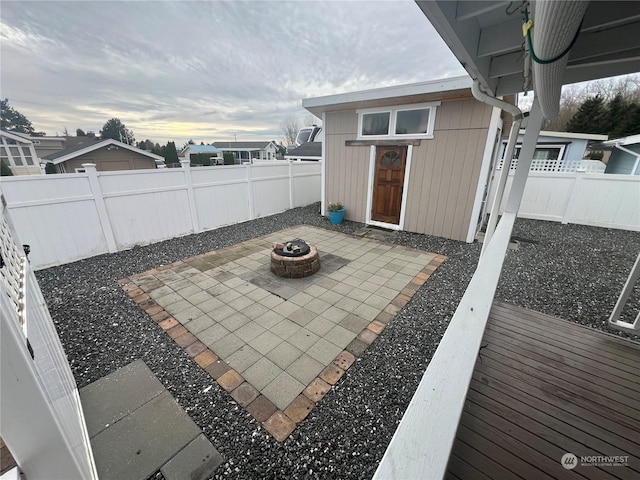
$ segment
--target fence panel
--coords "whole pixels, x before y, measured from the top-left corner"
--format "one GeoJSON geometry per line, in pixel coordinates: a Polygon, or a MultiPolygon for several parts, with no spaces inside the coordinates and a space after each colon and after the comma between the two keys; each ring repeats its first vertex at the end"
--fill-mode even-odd
{"type": "MultiPolygon", "coordinates": [[[[530,172],[518,214],[518,217],[544,220],[640,231],[640,176],[577,172],[570,173],[548,172],[530,172]]],[[[492,203],[498,179],[496,175],[492,182],[488,199],[492,203]]],[[[510,190],[513,177],[511,173],[506,184],[505,193],[510,190]]],[[[504,195],[499,214],[503,213],[508,195],[504,195]]]]}
{"type": "Polygon", "coordinates": [[[321,183],[320,168],[319,164],[313,164],[294,162],[291,164],[292,170],[292,198],[294,207],[308,205],[317,201],[321,195],[321,183]]]}
{"type": "Polygon", "coordinates": [[[281,212],[293,206],[306,205],[320,200],[321,164],[290,164],[286,162],[271,162],[257,165],[227,166],[109,172],[95,173],[95,167],[88,167],[85,174],[38,175],[19,177],[3,177],[0,186],[5,195],[16,228],[25,242],[32,246],[31,261],[35,268],[42,268],[171,238],[281,212]]]}
{"type": "Polygon", "coordinates": [[[95,203],[86,174],[62,174],[46,176],[4,177],[0,183],[0,189],[5,196],[16,228],[24,242],[32,246],[31,262],[36,266],[52,265],[92,256],[108,251],[107,243],[98,216],[95,203]]]}

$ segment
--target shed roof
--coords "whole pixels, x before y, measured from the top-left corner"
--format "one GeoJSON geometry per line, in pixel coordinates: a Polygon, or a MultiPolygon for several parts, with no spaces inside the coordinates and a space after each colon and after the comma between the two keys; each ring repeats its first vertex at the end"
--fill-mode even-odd
{"type": "Polygon", "coordinates": [[[322,142],[308,142],[301,145],[287,153],[284,157],[291,158],[321,158],[322,154],[322,142]]]}
{"type": "Polygon", "coordinates": [[[118,141],[113,139],[107,139],[105,140],[98,140],[80,143],[70,148],[64,149],[43,157],[43,159],[51,161],[56,165],[71,159],[107,146],[113,145],[119,148],[123,148],[149,157],[155,160],[164,160],[163,157],[127,144],[118,141]]]}
{"type": "Polygon", "coordinates": [[[221,141],[217,142],[214,142],[214,146],[220,149],[263,149],[267,147],[274,142],[268,141],[255,141],[233,142],[228,142],[221,141]]]}
{"type": "Polygon", "coordinates": [[[200,145],[190,144],[185,147],[182,151],[182,152],[186,152],[187,150],[191,150],[195,153],[216,153],[220,152],[220,149],[212,145],[200,145]]]}
{"type": "Polygon", "coordinates": [[[382,106],[433,101],[447,99],[471,97],[470,89],[472,84],[471,78],[467,76],[456,77],[374,89],[303,99],[302,106],[319,118],[323,112],[378,106],[382,106]]]}

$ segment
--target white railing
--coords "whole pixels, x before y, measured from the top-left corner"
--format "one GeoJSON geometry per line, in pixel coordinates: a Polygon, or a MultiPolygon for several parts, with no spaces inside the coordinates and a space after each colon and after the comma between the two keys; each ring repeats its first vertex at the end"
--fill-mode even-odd
{"type": "Polygon", "coordinates": [[[0,244],[3,260],[10,254],[16,260],[4,263],[0,270],[0,356],[0,401],[1,435],[9,447],[20,468],[28,478],[65,478],[98,479],[76,384],[38,284],[7,217],[4,206],[0,210],[0,244]],[[18,309],[11,291],[18,284],[18,309]]]}
{"type": "MultiPolygon", "coordinates": [[[[577,172],[570,173],[550,172],[530,172],[526,183],[518,217],[630,230],[640,232],[640,176],[577,172]]],[[[496,191],[497,177],[492,182],[488,198],[491,204],[496,191]]],[[[513,181],[513,174],[509,174],[505,190],[509,191],[513,181]]],[[[500,206],[500,214],[504,211],[506,204],[506,196],[500,206]]]]}
{"type": "MultiPolygon", "coordinates": [[[[579,170],[585,171],[589,173],[603,173],[607,165],[599,161],[591,160],[562,160],[540,159],[533,159],[531,165],[530,172],[575,172],[579,170]]],[[[518,162],[518,159],[513,159],[511,164],[510,171],[512,172],[516,170],[518,162]]],[[[504,159],[500,159],[496,168],[500,171],[504,163],[504,159]]]]}
{"type": "Polygon", "coordinates": [[[271,162],[267,164],[223,166],[190,168],[187,161],[183,168],[110,172],[96,172],[95,167],[88,165],[85,173],[15,177],[4,177],[0,183],[16,228],[22,238],[32,246],[31,261],[36,269],[61,264],[104,253],[116,251],[271,215],[295,207],[307,205],[320,200],[321,165],[317,163],[271,162]]]}
{"type": "Polygon", "coordinates": [[[516,216],[512,213],[504,213],[485,252],[479,262],[476,270],[436,351],[431,360],[374,476],[374,480],[427,478],[432,479],[443,479],[454,441],[486,325],[516,216]]]}

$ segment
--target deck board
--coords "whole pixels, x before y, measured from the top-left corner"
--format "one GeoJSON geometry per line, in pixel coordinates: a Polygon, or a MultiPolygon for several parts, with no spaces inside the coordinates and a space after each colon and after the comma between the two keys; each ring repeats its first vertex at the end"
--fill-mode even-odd
{"type": "Polygon", "coordinates": [[[547,315],[496,301],[492,309],[450,459],[446,478],[475,478],[628,479],[640,479],[640,344],[547,315]],[[579,466],[572,470],[565,470],[559,462],[564,453],[573,453],[578,457],[600,455],[629,455],[628,466],[579,466]]]}

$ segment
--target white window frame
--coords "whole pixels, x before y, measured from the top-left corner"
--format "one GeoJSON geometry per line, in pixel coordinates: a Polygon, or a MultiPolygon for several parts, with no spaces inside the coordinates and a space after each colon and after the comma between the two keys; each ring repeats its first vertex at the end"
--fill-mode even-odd
{"type": "Polygon", "coordinates": [[[428,102],[430,103],[410,104],[401,105],[390,107],[382,107],[362,109],[355,110],[358,115],[358,125],[357,140],[378,139],[432,139],[434,130],[436,111],[437,107],[440,106],[441,102],[428,102]],[[397,116],[398,112],[418,110],[424,109],[429,110],[429,118],[426,133],[396,134],[397,116]],[[389,129],[387,135],[362,135],[363,121],[364,114],[374,114],[376,113],[389,113],[389,129]]]}
{"type": "Polygon", "coordinates": [[[79,167],[75,168],[75,173],[86,173],[86,171],[85,167],[79,167]]]}
{"type": "MultiPolygon", "coordinates": [[[[549,144],[543,143],[541,144],[537,144],[535,150],[552,148],[557,148],[560,150],[559,154],[558,161],[563,161],[565,152],[567,145],[565,144],[549,144]]],[[[506,152],[506,146],[507,142],[503,140],[502,144],[502,148],[501,159],[503,160],[505,159],[504,155],[506,152]]],[[[518,148],[522,148],[522,143],[517,143],[514,150],[514,155],[518,148]]],[[[535,151],[534,152],[534,158],[535,156],[535,151]]]]}

